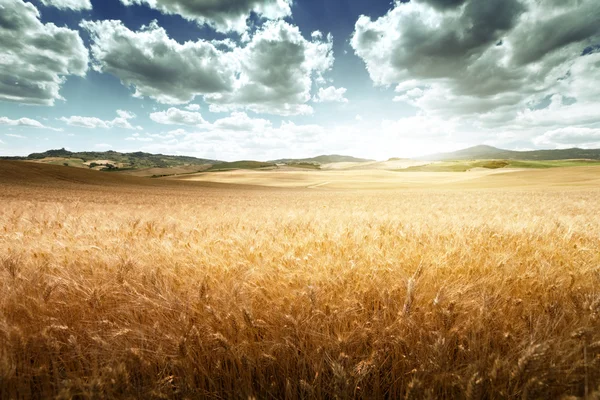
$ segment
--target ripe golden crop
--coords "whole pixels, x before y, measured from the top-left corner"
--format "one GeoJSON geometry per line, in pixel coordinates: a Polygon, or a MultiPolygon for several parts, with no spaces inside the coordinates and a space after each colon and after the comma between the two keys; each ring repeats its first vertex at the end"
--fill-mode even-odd
{"type": "Polygon", "coordinates": [[[592,395],[600,383],[600,191],[591,188],[564,192],[542,190],[400,191],[350,191],[164,187],[109,186],[80,188],[7,185],[3,187],[0,226],[0,398],[62,397],[211,398],[548,398],[592,395]]]}

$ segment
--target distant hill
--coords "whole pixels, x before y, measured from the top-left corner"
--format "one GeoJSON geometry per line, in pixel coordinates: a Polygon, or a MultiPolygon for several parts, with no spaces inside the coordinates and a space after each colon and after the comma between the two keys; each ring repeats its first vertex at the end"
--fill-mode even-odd
{"type": "Polygon", "coordinates": [[[233,162],[224,162],[216,164],[207,170],[207,172],[216,171],[221,171],[241,169],[254,169],[275,168],[276,166],[275,164],[270,162],[248,161],[237,161],[233,162]]]}
{"type": "Polygon", "coordinates": [[[417,158],[418,160],[437,161],[460,160],[485,160],[494,159],[517,160],[544,160],[549,161],[554,160],[585,159],[600,160],[600,149],[582,149],[578,148],[551,150],[516,151],[500,149],[492,146],[480,145],[457,151],[446,153],[439,153],[417,158]]]}
{"type": "Polygon", "coordinates": [[[273,163],[280,164],[295,164],[308,163],[325,164],[343,162],[355,162],[357,163],[374,161],[374,160],[358,158],[350,156],[338,155],[321,155],[316,157],[300,159],[282,159],[270,161],[273,163]]]}
{"type": "Polygon", "coordinates": [[[90,164],[107,167],[107,169],[122,170],[130,169],[161,168],[168,168],[192,165],[213,165],[221,163],[221,161],[184,156],[177,156],[158,154],[154,154],[142,152],[122,153],[114,151],[96,152],[71,152],[63,148],[51,150],[41,153],[33,153],[26,157],[12,158],[5,159],[15,159],[46,162],[50,164],[65,164],[70,166],[87,167],[91,168],[90,164]]]}

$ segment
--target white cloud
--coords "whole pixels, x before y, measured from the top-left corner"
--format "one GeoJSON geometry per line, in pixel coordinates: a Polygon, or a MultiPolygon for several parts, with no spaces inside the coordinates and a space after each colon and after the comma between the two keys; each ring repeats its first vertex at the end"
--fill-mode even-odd
{"type": "Polygon", "coordinates": [[[203,118],[201,113],[190,111],[186,111],[175,108],[169,108],[168,110],[159,112],[151,113],[150,118],[154,121],[161,124],[170,125],[179,125],[200,126],[206,124],[206,122],[203,118]]]}
{"type": "Polygon", "coordinates": [[[22,135],[16,134],[5,134],[5,136],[15,138],[22,139],[26,139],[26,137],[22,135]]]}
{"type": "Polygon", "coordinates": [[[197,104],[190,104],[184,108],[188,110],[191,111],[199,111],[201,107],[197,104]]]}
{"type": "Polygon", "coordinates": [[[139,134],[135,134],[131,136],[124,139],[127,141],[134,141],[147,142],[151,142],[155,140],[151,137],[145,136],[140,136],[139,134]]]}
{"type": "Polygon", "coordinates": [[[347,92],[347,88],[336,88],[333,86],[325,88],[320,88],[317,94],[314,99],[315,102],[338,102],[347,103],[348,99],[344,97],[345,93],[347,92]]]}
{"type": "Polygon", "coordinates": [[[128,119],[132,119],[136,118],[136,115],[133,113],[128,111],[122,110],[118,110],[116,111],[119,118],[128,119]]]}
{"type": "Polygon", "coordinates": [[[596,148],[600,147],[600,128],[570,127],[566,127],[549,131],[533,139],[533,143],[538,146],[558,148],[570,148],[574,147],[591,148],[596,148]]]}
{"type": "Polygon", "coordinates": [[[83,10],[92,10],[92,5],[90,0],[41,0],[42,4],[46,6],[50,6],[55,7],[62,10],[67,9],[76,11],[83,10]]]}
{"type": "Polygon", "coordinates": [[[29,127],[45,129],[49,129],[53,130],[60,131],[60,129],[51,128],[44,125],[38,121],[33,119],[27,118],[22,118],[15,120],[5,117],[0,117],[0,125],[16,126],[29,127]]]}
{"type": "Polygon", "coordinates": [[[223,33],[234,31],[242,34],[247,28],[247,20],[253,13],[262,18],[271,19],[277,19],[291,16],[291,8],[292,0],[169,0],[120,0],[126,6],[137,4],[149,6],[166,14],[177,14],[190,21],[195,21],[201,25],[206,24],[223,33]]]}
{"type": "Polygon", "coordinates": [[[112,120],[103,120],[96,117],[74,116],[57,118],[61,121],[70,126],[81,127],[91,129],[95,129],[99,128],[106,129],[114,128],[129,129],[136,129],[141,130],[141,127],[134,127],[128,120],[136,118],[135,114],[122,110],[117,110],[117,117],[112,120]]]}
{"type": "Polygon", "coordinates": [[[415,156],[437,151],[454,150],[465,144],[456,134],[461,128],[458,121],[448,122],[442,119],[432,119],[422,116],[408,117],[395,120],[387,120],[380,123],[358,124],[351,120],[346,124],[338,122],[329,126],[313,124],[298,124],[288,121],[275,124],[262,118],[253,118],[242,112],[234,112],[229,116],[201,126],[190,132],[179,130],[160,135],[151,135],[156,141],[144,147],[144,151],[165,152],[176,154],[193,154],[200,157],[228,160],[242,159],[247,158],[251,159],[270,160],[281,158],[304,157],[328,153],[347,154],[382,159],[397,156],[415,156]],[[455,145],[449,149],[447,143],[451,139],[455,145]]]}
{"type": "Polygon", "coordinates": [[[230,117],[226,117],[218,120],[212,125],[213,129],[227,131],[258,132],[271,129],[272,123],[268,120],[257,118],[250,118],[245,112],[233,112],[230,117]]]}
{"type": "Polygon", "coordinates": [[[92,37],[92,53],[95,59],[94,68],[99,71],[110,73],[120,78],[123,84],[135,88],[134,97],[150,97],[163,104],[182,104],[190,102],[197,96],[203,96],[211,111],[218,112],[246,109],[256,112],[284,115],[310,114],[313,110],[308,104],[313,81],[320,81],[333,64],[332,38],[305,40],[298,28],[283,21],[268,21],[250,37],[243,47],[219,49],[209,42],[202,40],[180,44],[168,37],[166,31],[154,22],[137,32],[131,31],[119,21],[86,22],[80,25],[89,31],[92,37]]]}
{"type": "Polygon", "coordinates": [[[108,149],[112,147],[112,145],[104,143],[98,143],[100,144],[96,144],[93,146],[99,149],[108,149]]]}
{"type": "Polygon", "coordinates": [[[3,8],[0,17],[0,100],[29,104],[52,105],[57,99],[61,99],[60,88],[69,75],[85,76],[88,66],[88,53],[77,31],[62,27],[58,27],[52,23],[44,24],[40,22],[40,13],[34,5],[20,0],[2,0],[3,8]]]}

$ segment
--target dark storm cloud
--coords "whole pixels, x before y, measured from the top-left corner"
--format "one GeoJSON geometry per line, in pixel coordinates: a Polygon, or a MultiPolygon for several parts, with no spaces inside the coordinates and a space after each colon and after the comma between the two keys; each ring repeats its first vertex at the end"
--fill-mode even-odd
{"type": "Polygon", "coordinates": [[[425,77],[435,77],[444,76],[449,73],[449,68],[464,68],[470,61],[470,57],[479,57],[489,46],[498,42],[507,31],[514,27],[518,18],[524,10],[523,4],[516,0],[490,0],[485,2],[479,1],[470,1],[459,16],[446,16],[442,17],[440,26],[430,26],[418,19],[403,21],[402,34],[396,43],[392,57],[392,65],[399,69],[406,69],[416,76],[425,77]]]}
{"type": "Polygon", "coordinates": [[[466,0],[461,7],[451,12],[441,11],[440,6],[449,3],[432,0],[398,4],[388,14],[374,21],[364,16],[357,21],[351,44],[357,55],[363,59],[374,82],[381,85],[401,83],[416,79],[423,85],[442,82],[449,93],[458,96],[472,96],[494,100],[490,104],[505,104],[507,98],[517,99],[523,96],[493,97],[505,93],[520,93],[524,96],[542,91],[549,83],[557,81],[552,74],[567,73],[568,67],[563,64],[571,58],[579,56],[585,48],[597,42],[600,30],[600,3],[595,0],[566,0],[559,4],[553,0],[492,0],[488,1],[466,0]]]}
{"type": "Polygon", "coordinates": [[[522,65],[532,63],[541,59],[547,54],[571,44],[583,42],[581,50],[589,45],[597,44],[594,42],[600,39],[600,1],[585,3],[545,20],[533,21],[514,33],[517,45],[515,49],[514,58],[515,64],[522,65]]]}

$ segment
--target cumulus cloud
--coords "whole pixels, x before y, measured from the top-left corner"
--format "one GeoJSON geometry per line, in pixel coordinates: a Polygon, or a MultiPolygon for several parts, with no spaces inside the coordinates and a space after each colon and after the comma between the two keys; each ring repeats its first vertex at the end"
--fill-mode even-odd
{"type": "Polygon", "coordinates": [[[596,148],[600,147],[600,128],[572,127],[565,127],[545,132],[544,134],[534,138],[533,142],[539,146],[562,148],[580,147],[585,148],[596,148]]]}
{"type": "Polygon", "coordinates": [[[44,125],[40,122],[36,120],[28,118],[22,118],[15,120],[11,119],[7,117],[0,117],[0,125],[16,126],[29,127],[44,129],[58,130],[44,125]]]}
{"type": "Polygon", "coordinates": [[[58,99],[62,99],[59,92],[68,75],[85,76],[88,66],[88,52],[77,31],[62,27],[58,27],[52,23],[43,24],[40,20],[40,13],[34,5],[20,0],[2,0],[0,13],[0,100],[29,104],[52,105],[58,99]]]}
{"type": "Polygon", "coordinates": [[[150,118],[154,121],[161,124],[170,125],[181,125],[198,126],[206,124],[206,122],[203,117],[201,113],[192,111],[186,111],[175,108],[169,108],[168,110],[159,112],[151,113],[150,118]]]}
{"type": "Polygon", "coordinates": [[[150,97],[163,104],[182,104],[190,102],[197,96],[202,96],[211,106],[211,111],[219,112],[246,109],[257,112],[284,115],[310,114],[313,110],[307,103],[311,98],[310,93],[313,82],[320,79],[333,66],[332,38],[305,40],[298,28],[284,21],[273,21],[265,23],[249,40],[243,47],[219,49],[209,42],[202,40],[181,44],[169,38],[165,30],[154,22],[137,32],[131,31],[119,21],[105,21],[93,22],[85,21],[80,25],[91,33],[94,67],[97,71],[110,73],[120,78],[123,84],[134,88],[134,97],[150,97]]]}
{"type": "Polygon", "coordinates": [[[137,117],[134,114],[123,110],[117,110],[117,117],[112,120],[105,120],[95,117],[76,116],[62,117],[58,119],[70,126],[80,127],[90,129],[96,129],[100,128],[105,129],[114,128],[143,130],[140,126],[135,127],[128,121],[137,117]]]}
{"type": "Polygon", "coordinates": [[[151,137],[148,137],[151,135],[142,136],[138,133],[135,133],[129,137],[126,137],[125,140],[128,141],[134,141],[147,142],[151,142],[155,140],[151,137]]]}
{"type": "Polygon", "coordinates": [[[63,10],[67,9],[75,11],[86,10],[92,10],[92,5],[90,0],[41,0],[41,3],[45,6],[49,6],[57,8],[63,10]]]}
{"type": "Polygon", "coordinates": [[[234,112],[228,117],[217,120],[211,127],[214,130],[232,131],[251,132],[257,132],[271,129],[272,125],[271,121],[259,118],[250,118],[245,112],[234,112]]]}
{"type": "Polygon", "coordinates": [[[181,104],[189,102],[197,95],[231,90],[234,78],[233,67],[236,61],[232,56],[219,50],[212,44],[202,40],[181,44],[169,38],[165,30],[154,21],[137,32],[130,31],[121,21],[106,20],[93,22],[85,21],[80,25],[89,32],[93,42],[91,49],[95,60],[94,70],[109,73],[119,77],[124,85],[134,87],[134,97],[151,97],[161,103],[170,104],[181,104]]]}
{"type": "Polygon", "coordinates": [[[592,111],[596,107],[600,90],[589,86],[599,79],[600,54],[593,50],[600,41],[600,3],[594,0],[539,1],[535,0],[484,1],[470,0],[415,0],[408,3],[397,1],[393,9],[376,21],[363,15],[357,20],[351,42],[355,52],[364,62],[372,81],[379,86],[395,85],[397,94],[393,100],[412,105],[418,109],[418,115],[440,118],[446,121],[459,121],[464,130],[456,133],[464,138],[475,132],[482,132],[489,139],[515,137],[532,143],[533,139],[568,124],[583,126],[600,122],[600,116],[592,111]]]}
{"type": "Polygon", "coordinates": [[[156,141],[146,146],[143,150],[187,154],[194,154],[200,157],[229,160],[245,158],[268,160],[293,157],[304,157],[327,153],[350,154],[381,159],[386,159],[393,156],[413,156],[422,155],[430,152],[447,150],[445,140],[452,139],[457,149],[465,144],[454,137],[460,128],[458,123],[418,116],[378,122],[368,121],[364,124],[357,124],[353,119],[346,124],[339,121],[332,125],[300,124],[285,120],[277,124],[265,119],[252,117],[243,112],[234,112],[229,116],[187,131],[180,129],[162,134],[151,135],[156,141]]]}
{"type": "Polygon", "coordinates": [[[310,114],[314,110],[306,103],[311,99],[310,94],[313,82],[320,79],[325,72],[331,69],[334,61],[332,49],[332,36],[324,40],[316,38],[309,41],[303,38],[298,28],[283,21],[266,23],[252,38],[246,47],[237,49],[234,53],[239,61],[238,77],[232,91],[205,95],[205,100],[211,104],[211,111],[227,111],[243,108],[259,113],[270,113],[284,115],[310,114]]]}
{"type": "Polygon", "coordinates": [[[347,103],[348,99],[344,97],[345,93],[347,92],[347,88],[337,88],[332,86],[325,88],[319,88],[318,94],[314,97],[313,101],[318,103],[321,102],[338,102],[347,103]]]}
{"type": "Polygon", "coordinates": [[[223,33],[234,31],[241,33],[247,29],[247,21],[253,12],[259,17],[270,19],[277,19],[286,17],[291,15],[291,0],[176,0],[120,0],[123,4],[128,6],[136,4],[149,6],[166,14],[177,14],[190,21],[195,21],[201,25],[206,24],[223,33]]]}
{"type": "Polygon", "coordinates": [[[190,104],[184,108],[188,109],[186,110],[195,111],[199,111],[201,107],[197,104],[190,104]]]}
{"type": "Polygon", "coordinates": [[[163,151],[168,150],[172,153],[191,153],[204,157],[219,159],[259,158],[268,159],[272,156],[279,156],[283,153],[298,152],[302,150],[320,146],[321,139],[325,137],[326,129],[317,125],[297,125],[288,121],[283,121],[277,126],[267,119],[251,117],[244,112],[232,112],[229,116],[218,119],[212,123],[207,122],[196,127],[190,132],[180,129],[161,134],[147,135],[154,138],[155,142],[143,148],[147,151],[163,151]]]}

